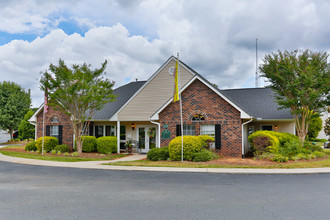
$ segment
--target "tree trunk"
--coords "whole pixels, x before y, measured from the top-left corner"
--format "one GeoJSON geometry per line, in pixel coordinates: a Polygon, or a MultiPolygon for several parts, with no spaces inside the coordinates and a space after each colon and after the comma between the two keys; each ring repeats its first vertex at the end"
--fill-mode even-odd
{"type": "Polygon", "coordinates": [[[10,135],[10,140],[13,140],[13,131],[10,127],[9,129],[10,135]]]}

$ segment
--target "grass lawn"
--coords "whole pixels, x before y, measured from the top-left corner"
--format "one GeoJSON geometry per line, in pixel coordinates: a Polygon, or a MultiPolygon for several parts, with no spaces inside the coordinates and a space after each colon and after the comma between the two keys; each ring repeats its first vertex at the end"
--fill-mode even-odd
{"type": "Polygon", "coordinates": [[[167,161],[152,161],[146,160],[126,162],[107,163],[103,165],[131,166],[162,167],[171,167],[194,168],[259,168],[268,169],[281,168],[285,169],[304,168],[311,168],[330,167],[330,149],[325,149],[325,152],[328,158],[324,159],[311,160],[307,161],[301,161],[282,163],[274,163],[271,165],[231,165],[213,164],[209,162],[189,162],[167,161]]]}
{"type": "Polygon", "coordinates": [[[24,149],[25,145],[13,145],[1,148],[0,147],[0,152],[4,155],[15,157],[25,158],[32,159],[45,160],[52,161],[67,162],[71,162],[92,161],[112,160],[127,156],[128,155],[122,154],[118,154],[104,155],[104,157],[100,158],[95,158],[91,157],[87,158],[79,157],[75,157],[71,156],[71,154],[67,156],[61,155],[60,156],[56,155],[42,155],[38,153],[22,152],[9,151],[9,150],[14,148],[19,149],[24,149]]]}

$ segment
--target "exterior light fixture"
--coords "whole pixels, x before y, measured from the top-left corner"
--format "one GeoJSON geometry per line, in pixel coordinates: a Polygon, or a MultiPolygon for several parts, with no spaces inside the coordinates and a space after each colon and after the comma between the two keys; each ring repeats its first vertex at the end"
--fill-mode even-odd
{"type": "Polygon", "coordinates": [[[132,130],[136,129],[135,128],[135,124],[133,122],[131,125],[132,130]]]}
{"type": "Polygon", "coordinates": [[[279,128],[278,127],[278,125],[275,125],[275,129],[279,128]]]}

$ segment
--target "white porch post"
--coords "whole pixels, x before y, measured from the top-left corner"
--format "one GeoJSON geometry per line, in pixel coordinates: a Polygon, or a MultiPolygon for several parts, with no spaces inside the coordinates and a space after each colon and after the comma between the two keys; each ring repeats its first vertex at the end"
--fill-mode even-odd
{"type": "Polygon", "coordinates": [[[117,121],[117,153],[120,153],[120,121],[117,121]]]}

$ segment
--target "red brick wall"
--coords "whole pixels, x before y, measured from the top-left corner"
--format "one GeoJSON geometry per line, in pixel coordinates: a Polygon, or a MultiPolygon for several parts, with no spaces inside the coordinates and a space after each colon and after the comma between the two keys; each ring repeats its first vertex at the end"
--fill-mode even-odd
{"type": "MultiPolygon", "coordinates": [[[[195,134],[200,135],[200,124],[221,124],[221,147],[220,154],[226,156],[241,157],[241,149],[242,145],[241,140],[241,123],[240,112],[223,99],[199,80],[195,80],[182,94],[183,124],[195,124],[195,134]],[[205,116],[205,121],[201,122],[192,122],[192,115],[200,113],[205,116]]],[[[168,123],[168,129],[171,135],[171,139],[161,139],[161,146],[167,146],[172,139],[176,137],[176,125],[180,123],[180,106],[179,102],[172,103],[167,106],[159,115],[162,131],[164,130],[163,125],[168,123]]]]}
{"type": "MultiPolygon", "coordinates": [[[[73,146],[73,130],[71,125],[70,118],[65,114],[58,111],[56,111],[51,107],[50,106],[48,111],[45,115],[45,137],[46,135],[46,125],[62,125],[63,127],[62,140],[62,144],[65,144],[71,147],[73,146]],[[58,118],[59,122],[57,123],[51,123],[50,121],[55,115],[58,118]]],[[[37,138],[42,137],[43,119],[43,109],[37,116],[37,138]]]]}

